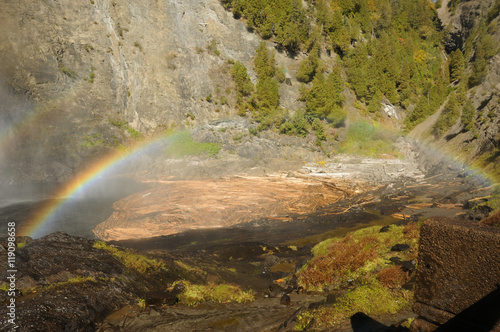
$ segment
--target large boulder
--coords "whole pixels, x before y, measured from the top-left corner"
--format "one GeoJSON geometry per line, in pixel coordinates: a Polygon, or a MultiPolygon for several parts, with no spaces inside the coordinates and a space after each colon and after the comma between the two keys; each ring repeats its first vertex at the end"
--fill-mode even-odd
{"type": "Polygon", "coordinates": [[[460,220],[444,218],[434,218],[425,222],[421,229],[419,256],[419,265],[417,269],[414,312],[419,315],[412,326],[412,331],[433,331],[438,328],[453,331],[500,331],[500,313],[498,309],[500,305],[500,228],[484,226],[460,220]]]}

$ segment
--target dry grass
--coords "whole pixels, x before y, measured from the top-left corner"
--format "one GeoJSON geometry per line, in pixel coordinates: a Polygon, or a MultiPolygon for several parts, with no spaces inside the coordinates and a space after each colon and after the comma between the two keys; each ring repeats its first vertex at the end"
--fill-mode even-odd
{"type": "Polygon", "coordinates": [[[497,212],[484,219],[480,221],[480,224],[488,226],[499,227],[500,227],[500,212],[497,212]]]}
{"type": "Polygon", "coordinates": [[[356,270],[364,266],[367,261],[375,258],[377,251],[378,241],[375,237],[369,236],[356,240],[350,234],[341,240],[333,243],[326,249],[328,253],[324,256],[317,256],[298,274],[302,284],[307,288],[316,288],[325,285],[332,285],[341,283],[346,281],[348,273],[356,270]]]}
{"type": "Polygon", "coordinates": [[[378,274],[377,279],[385,286],[389,288],[398,288],[404,285],[409,279],[407,273],[403,271],[400,266],[392,266],[381,270],[378,274]]]}

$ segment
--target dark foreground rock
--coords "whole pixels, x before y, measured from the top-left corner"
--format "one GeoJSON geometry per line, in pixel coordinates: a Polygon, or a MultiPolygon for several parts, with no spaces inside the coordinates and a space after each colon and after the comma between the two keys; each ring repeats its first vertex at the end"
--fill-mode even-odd
{"type": "Polygon", "coordinates": [[[420,316],[412,326],[412,331],[500,331],[500,229],[495,227],[489,227],[458,220],[443,218],[435,218],[425,222],[421,229],[421,239],[419,253],[419,265],[416,278],[415,300],[414,311],[420,316]]]}
{"type": "Polygon", "coordinates": [[[15,265],[7,267],[7,239],[0,240],[1,247],[0,276],[2,281],[13,280],[7,278],[15,275],[15,291],[9,295],[10,284],[3,284],[0,293],[0,331],[13,331],[14,325],[8,319],[13,318],[18,327],[17,331],[93,331],[97,329],[97,324],[113,312],[127,305],[138,305],[138,299],[142,299],[146,302],[154,301],[174,304],[176,296],[165,291],[165,284],[175,276],[164,271],[155,271],[155,274],[141,273],[127,267],[109,251],[92,247],[95,241],[72,236],[62,233],[54,233],[41,239],[18,238],[15,265]],[[14,311],[7,307],[13,302],[15,306],[14,311]],[[15,317],[8,317],[7,312],[15,313],[15,317]]]}

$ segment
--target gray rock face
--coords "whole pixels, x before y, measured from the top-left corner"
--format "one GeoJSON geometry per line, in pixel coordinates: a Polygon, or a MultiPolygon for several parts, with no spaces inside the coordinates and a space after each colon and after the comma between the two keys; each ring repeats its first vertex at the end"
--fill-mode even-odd
{"type": "MultiPolygon", "coordinates": [[[[124,142],[131,136],[111,124],[110,118],[116,122],[128,122],[128,126],[143,133],[149,133],[157,128],[202,124],[215,119],[234,116],[234,88],[230,73],[229,60],[241,61],[248,67],[252,81],[256,81],[252,60],[260,40],[256,35],[247,31],[244,22],[237,20],[215,0],[112,1],[108,0],[82,1],[58,1],[14,2],[1,0],[0,22],[4,33],[0,35],[0,73],[2,93],[22,102],[9,102],[1,107],[1,130],[23,124],[26,134],[22,137],[17,130],[8,146],[8,160],[3,162],[3,169],[23,168],[19,174],[11,172],[12,179],[19,179],[22,174],[29,174],[32,180],[62,179],[70,173],[61,171],[64,167],[75,168],[91,155],[124,142]],[[45,160],[56,161],[58,166],[54,170],[45,160]],[[32,118],[31,125],[26,124],[28,118],[32,118]],[[15,121],[11,120],[13,115],[19,118],[15,121]]],[[[282,105],[295,110],[298,106],[296,100],[298,84],[282,86],[282,105]]],[[[296,61],[278,53],[276,59],[279,65],[294,73],[296,61]]]]}

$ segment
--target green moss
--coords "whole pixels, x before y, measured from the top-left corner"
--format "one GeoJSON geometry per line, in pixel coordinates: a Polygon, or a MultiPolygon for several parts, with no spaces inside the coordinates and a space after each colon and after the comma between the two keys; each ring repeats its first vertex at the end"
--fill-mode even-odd
{"type": "Polygon", "coordinates": [[[137,254],[111,246],[102,241],[96,241],[93,246],[95,248],[108,251],[112,253],[116,257],[127,267],[134,270],[138,271],[140,273],[145,273],[150,270],[166,270],[165,264],[154,259],[148,258],[142,255],[137,254]]]}
{"type": "Polygon", "coordinates": [[[338,302],[331,307],[325,307],[313,310],[309,310],[303,313],[299,316],[296,328],[299,330],[304,330],[306,326],[310,325],[314,318],[313,327],[319,329],[332,328],[342,324],[348,323],[351,316],[358,312],[362,312],[370,316],[374,315],[391,314],[395,314],[402,310],[410,308],[412,296],[412,292],[404,290],[392,290],[382,285],[374,279],[371,284],[361,286],[341,297],[338,302]]]}
{"type": "Polygon", "coordinates": [[[25,242],[19,242],[21,243],[17,243],[17,248],[23,248],[27,245],[26,244],[25,242]]]}
{"type": "Polygon", "coordinates": [[[254,300],[253,290],[243,291],[240,287],[235,285],[221,284],[217,285],[213,284],[203,285],[199,285],[193,284],[187,281],[178,281],[183,283],[185,288],[183,292],[178,297],[180,302],[192,306],[200,303],[209,301],[217,303],[227,303],[231,302],[242,303],[250,302],[254,300]]]}

